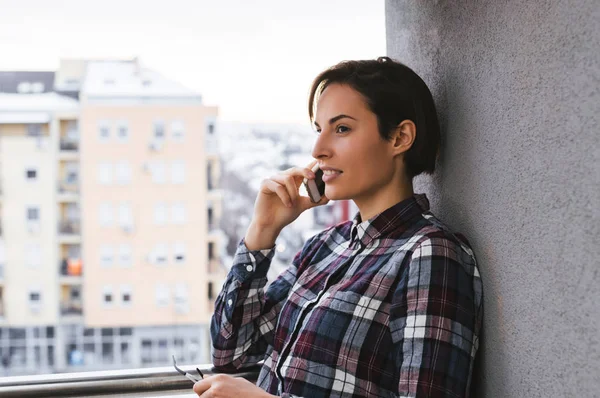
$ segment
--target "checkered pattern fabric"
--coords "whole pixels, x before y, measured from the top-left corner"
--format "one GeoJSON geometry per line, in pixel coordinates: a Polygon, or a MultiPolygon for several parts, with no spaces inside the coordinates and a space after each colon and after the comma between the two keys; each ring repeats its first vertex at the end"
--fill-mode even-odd
{"type": "Polygon", "coordinates": [[[429,211],[429,203],[425,195],[417,194],[395,205],[369,220],[361,221],[358,213],[354,219],[323,231],[309,240],[288,268],[266,289],[266,275],[275,250],[249,251],[241,240],[231,270],[217,299],[211,325],[213,363],[218,370],[238,370],[264,360],[257,384],[269,393],[287,397],[467,397],[483,314],[482,299],[482,284],[473,252],[464,236],[452,232],[429,211]]]}

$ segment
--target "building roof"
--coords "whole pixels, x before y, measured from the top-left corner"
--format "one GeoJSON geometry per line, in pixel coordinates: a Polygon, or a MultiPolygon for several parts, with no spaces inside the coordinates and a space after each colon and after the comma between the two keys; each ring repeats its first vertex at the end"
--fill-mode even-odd
{"type": "Polygon", "coordinates": [[[150,98],[178,98],[196,100],[201,101],[201,95],[179,83],[169,79],[157,72],[141,66],[138,59],[125,61],[89,61],[87,67],[86,74],[81,93],[89,98],[135,98],[139,97],[150,98]]]}
{"type": "Polygon", "coordinates": [[[54,79],[55,73],[50,71],[0,71],[0,93],[45,93],[53,91],[54,79]]]}
{"type": "Polygon", "coordinates": [[[75,111],[79,109],[79,102],[75,99],[52,92],[47,93],[31,94],[0,93],[0,113],[19,112],[33,112],[56,111],[75,111]]]}

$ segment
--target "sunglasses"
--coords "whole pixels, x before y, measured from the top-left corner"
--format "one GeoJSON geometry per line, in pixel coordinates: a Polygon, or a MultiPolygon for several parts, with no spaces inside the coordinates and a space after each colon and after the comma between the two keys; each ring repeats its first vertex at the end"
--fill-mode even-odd
{"type": "Polygon", "coordinates": [[[174,368],[178,371],[177,372],[181,374],[190,380],[195,383],[200,380],[204,378],[204,376],[201,371],[197,368],[196,369],[200,377],[199,379],[195,376],[189,373],[184,371],[177,366],[175,357],[176,356],[172,355],[173,363],[174,368]]]}

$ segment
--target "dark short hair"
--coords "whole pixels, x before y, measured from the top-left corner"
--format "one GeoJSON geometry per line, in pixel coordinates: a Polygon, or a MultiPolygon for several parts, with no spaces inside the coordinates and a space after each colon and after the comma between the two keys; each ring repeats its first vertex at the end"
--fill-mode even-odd
{"type": "Polygon", "coordinates": [[[435,105],[430,91],[426,84],[412,69],[401,63],[386,57],[380,57],[376,60],[363,60],[343,61],[319,74],[314,80],[310,91],[308,107],[310,119],[313,123],[317,99],[328,85],[335,83],[348,85],[363,96],[367,105],[377,118],[380,136],[386,140],[390,140],[394,130],[404,120],[412,120],[416,127],[416,137],[410,149],[405,153],[404,160],[408,177],[412,178],[422,173],[433,174],[440,144],[440,129],[435,105]]]}

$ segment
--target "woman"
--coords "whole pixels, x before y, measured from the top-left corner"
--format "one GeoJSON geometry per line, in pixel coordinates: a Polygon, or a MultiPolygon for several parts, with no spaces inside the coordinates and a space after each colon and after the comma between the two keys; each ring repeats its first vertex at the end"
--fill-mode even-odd
{"type": "Polygon", "coordinates": [[[464,236],[452,232],[430,212],[426,195],[413,193],[412,179],[421,173],[433,173],[440,140],[438,120],[429,88],[411,69],[384,56],[374,61],[345,61],[321,73],[314,81],[309,98],[309,115],[319,135],[312,154],[325,173],[326,193],[317,205],[297,193],[303,178],[315,178],[310,168],[293,168],[263,181],[257,198],[252,221],[235,254],[234,263],[216,303],[211,325],[214,366],[225,371],[238,370],[265,359],[256,386],[241,378],[218,374],[195,384],[194,391],[201,397],[460,397],[467,397],[482,319],[482,284],[472,251],[464,236]],[[291,265],[264,291],[267,273],[279,232],[307,209],[340,199],[352,199],[360,211],[353,220],[331,227],[308,240],[291,265]]]}

